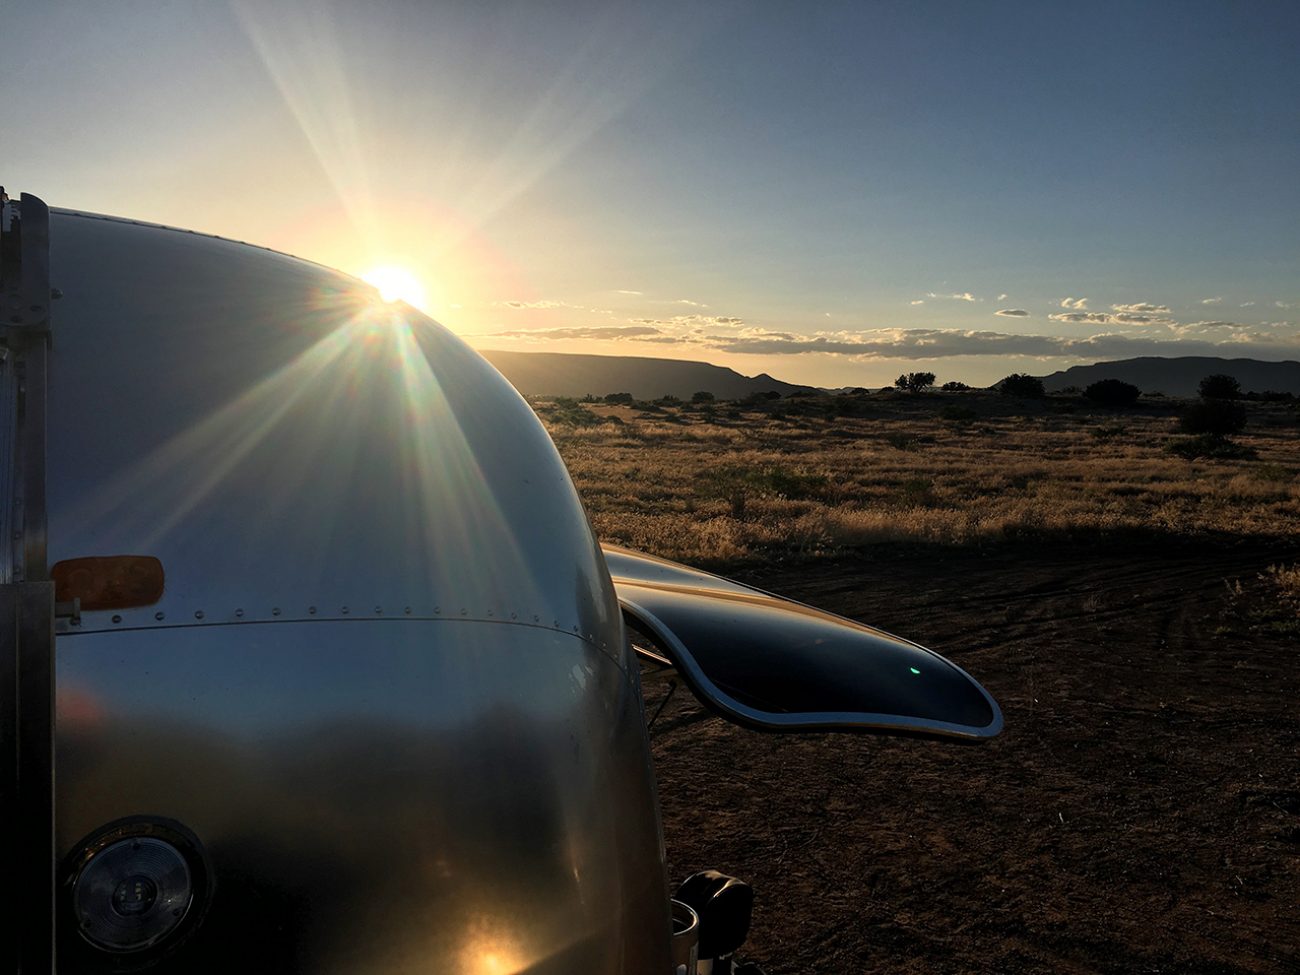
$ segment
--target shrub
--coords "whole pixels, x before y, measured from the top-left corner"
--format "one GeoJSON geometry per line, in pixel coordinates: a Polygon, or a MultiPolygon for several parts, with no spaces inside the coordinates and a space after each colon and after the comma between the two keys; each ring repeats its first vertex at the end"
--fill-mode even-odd
{"type": "Polygon", "coordinates": [[[714,402],[715,398],[714,394],[708,391],[701,390],[694,393],[691,398],[691,403],[705,403],[714,402]]]}
{"type": "Polygon", "coordinates": [[[1252,448],[1237,443],[1221,435],[1207,433],[1170,442],[1165,448],[1168,453],[1191,460],[1200,458],[1217,459],[1253,459],[1258,455],[1252,448]]]}
{"type": "Polygon", "coordinates": [[[977,419],[979,414],[974,410],[968,407],[956,405],[949,405],[944,407],[940,412],[940,416],[945,420],[961,423],[967,423],[977,419]]]}
{"type": "Polygon", "coordinates": [[[942,390],[952,392],[969,390],[971,387],[966,383],[959,381],[947,381],[941,387],[942,390]]]}
{"type": "Polygon", "coordinates": [[[1224,436],[1239,432],[1246,426],[1246,410],[1241,404],[1222,399],[1204,399],[1186,406],[1179,420],[1179,427],[1182,432],[1192,434],[1206,434],[1224,436]]]}
{"type": "Polygon", "coordinates": [[[935,380],[935,374],[928,372],[913,372],[900,375],[894,385],[899,389],[915,393],[933,385],[935,380]]]}
{"type": "Polygon", "coordinates": [[[1011,374],[996,384],[996,388],[1004,395],[1026,398],[1042,398],[1046,393],[1041,379],[1027,374],[1011,374]]]}
{"type": "Polygon", "coordinates": [[[628,392],[608,393],[604,398],[605,402],[611,404],[630,404],[634,402],[632,394],[628,392]]]}
{"type": "Polygon", "coordinates": [[[1112,407],[1125,407],[1134,405],[1141,394],[1140,389],[1134,385],[1115,379],[1103,379],[1088,386],[1084,391],[1083,395],[1090,401],[1098,405],[1112,407]]]}
{"type": "Polygon", "coordinates": [[[1234,377],[1224,374],[1213,374],[1203,378],[1200,382],[1198,387],[1200,396],[1206,399],[1239,399],[1241,395],[1240,383],[1234,377]]]}
{"type": "Polygon", "coordinates": [[[1094,437],[1099,440],[1105,442],[1121,436],[1127,432],[1127,428],[1121,424],[1104,424],[1093,428],[1091,432],[1094,437]]]}
{"type": "Polygon", "coordinates": [[[729,502],[732,518],[745,520],[748,500],[761,497],[805,498],[825,488],[828,482],[827,476],[801,473],[777,466],[754,467],[733,464],[722,466],[697,475],[697,492],[704,496],[718,498],[729,502]]]}

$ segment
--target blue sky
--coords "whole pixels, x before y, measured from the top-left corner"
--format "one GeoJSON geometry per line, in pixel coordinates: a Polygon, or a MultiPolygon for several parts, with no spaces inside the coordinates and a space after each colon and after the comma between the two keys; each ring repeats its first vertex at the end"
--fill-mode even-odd
{"type": "Polygon", "coordinates": [[[312,3],[175,3],[29,4],[5,10],[6,55],[0,62],[7,122],[2,183],[61,205],[166,222],[266,244],[362,274],[379,265],[409,269],[430,312],[481,347],[690,357],[821,385],[879,385],[912,368],[973,382],[1135,354],[1211,354],[1300,359],[1300,5],[1293,3],[312,3]]]}

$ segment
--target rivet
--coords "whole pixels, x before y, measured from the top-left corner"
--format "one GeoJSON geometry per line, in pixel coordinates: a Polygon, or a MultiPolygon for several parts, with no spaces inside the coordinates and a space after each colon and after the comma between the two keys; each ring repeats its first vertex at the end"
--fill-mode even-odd
{"type": "Polygon", "coordinates": [[[376,615],[382,615],[383,610],[381,606],[376,606],[374,610],[376,615]]]}
{"type": "Polygon", "coordinates": [[[278,617],[281,613],[280,607],[273,607],[272,611],[272,615],[278,617]]]}
{"type": "Polygon", "coordinates": [[[318,609],[314,606],[309,606],[308,611],[309,615],[315,615],[318,609]]]}
{"type": "Polygon", "coordinates": [[[434,611],[436,615],[440,615],[441,613],[441,608],[439,607],[435,607],[434,611]]]}
{"type": "Polygon", "coordinates": [[[462,616],[468,615],[467,614],[467,610],[466,608],[462,608],[460,612],[462,616]]]}
{"type": "Polygon", "coordinates": [[[488,611],[487,613],[487,617],[489,618],[493,618],[495,616],[494,615],[493,611],[488,611]]]}
{"type": "Polygon", "coordinates": [[[112,621],[115,625],[121,623],[122,619],[121,615],[115,615],[112,617],[112,621]]]}
{"type": "Polygon", "coordinates": [[[202,620],[204,617],[204,612],[201,610],[197,610],[194,614],[195,620],[202,620]]]}
{"type": "Polygon", "coordinates": [[[515,613],[511,613],[510,617],[512,620],[517,619],[517,614],[515,613]]]}
{"type": "Polygon", "coordinates": [[[540,622],[540,620],[539,616],[535,615],[533,615],[533,620],[535,623],[540,622]]]}
{"type": "Polygon", "coordinates": [[[155,613],[155,620],[161,621],[165,618],[165,614],[162,611],[155,613]]]}
{"type": "Polygon", "coordinates": [[[349,614],[349,609],[346,605],[341,608],[341,612],[344,616],[345,615],[349,614]]]}
{"type": "Polygon", "coordinates": [[[242,618],[244,615],[244,610],[241,608],[237,608],[234,615],[238,618],[242,618]]]}
{"type": "Polygon", "coordinates": [[[406,606],[404,610],[405,615],[409,615],[408,616],[412,614],[412,609],[410,606],[406,606]]]}

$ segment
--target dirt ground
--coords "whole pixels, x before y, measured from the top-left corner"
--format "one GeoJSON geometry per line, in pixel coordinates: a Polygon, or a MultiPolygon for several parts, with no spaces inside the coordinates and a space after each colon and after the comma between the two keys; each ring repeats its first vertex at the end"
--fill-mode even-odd
{"type": "MultiPolygon", "coordinates": [[[[855,558],[733,571],[742,580],[893,631],[942,652],[983,682],[1005,710],[1006,729],[998,740],[977,746],[860,735],[769,735],[748,731],[707,715],[680,689],[651,728],[672,880],[711,866],[752,881],[758,896],[746,955],[776,973],[1112,972],[1117,973],[1300,973],[1300,637],[1252,629],[1237,614],[1225,580],[1252,581],[1270,563],[1300,560],[1300,541],[1256,539],[1128,539],[1082,545],[1040,542],[979,549],[879,548],[855,558]]],[[[651,709],[660,691],[646,687],[651,709]]]]}

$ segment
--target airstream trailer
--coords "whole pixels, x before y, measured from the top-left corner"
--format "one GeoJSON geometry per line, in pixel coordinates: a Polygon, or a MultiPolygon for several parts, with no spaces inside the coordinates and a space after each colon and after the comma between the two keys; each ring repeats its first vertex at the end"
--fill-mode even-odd
{"type": "Polygon", "coordinates": [[[669,889],[639,675],[640,661],[671,668],[717,714],[761,730],[844,729],[978,741],[1002,730],[998,704],[960,668],[909,641],[687,567],[598,543],[556,449],[524,399],[473,350],[423,315],[338,272],[255,246],[129,220],[53,209],[29,195],[2,204],[0,288],[5,333],[0,353],[0,595],[5,807],[11,901],[0,942],[22,972],[630,973],[731,971],[752,895],[723,874],[698,875],[669,889]]]}

